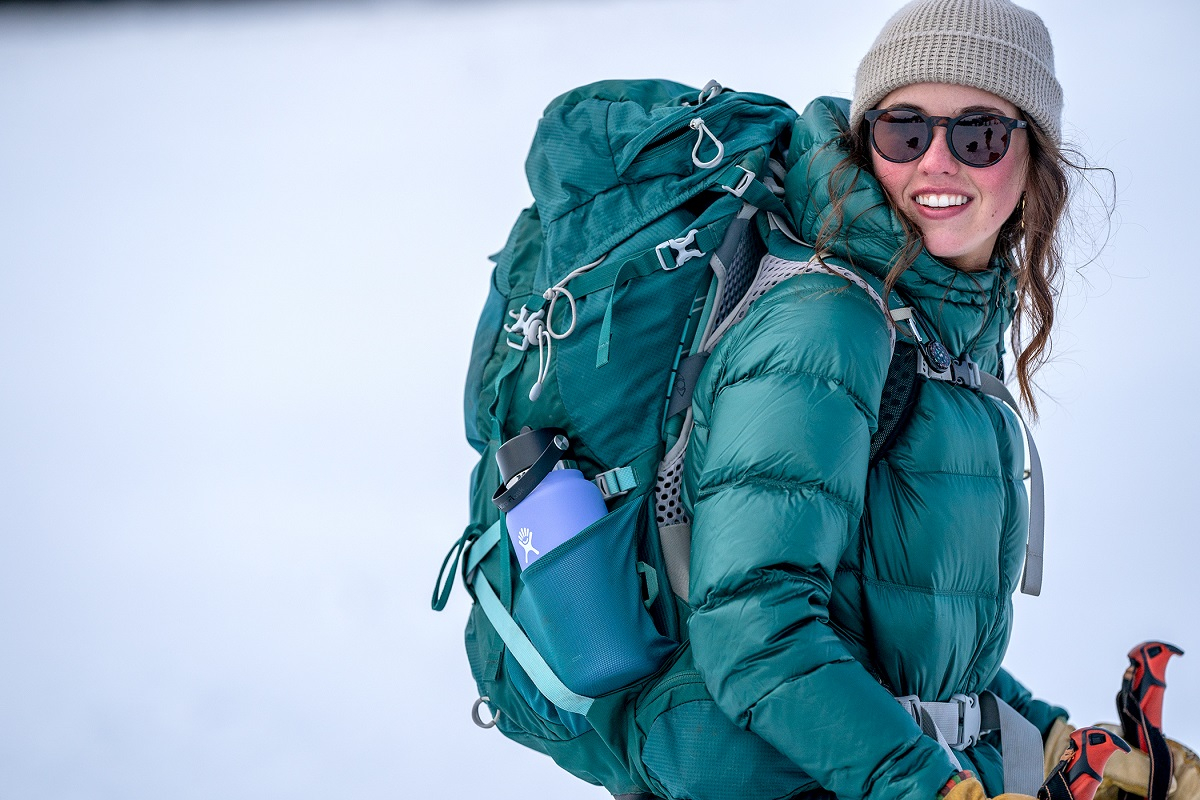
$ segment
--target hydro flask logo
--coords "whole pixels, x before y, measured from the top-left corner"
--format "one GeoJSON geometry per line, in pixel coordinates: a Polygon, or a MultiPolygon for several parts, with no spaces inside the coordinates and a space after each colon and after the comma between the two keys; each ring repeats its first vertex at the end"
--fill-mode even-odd
{"type": "Polygon", "coordinates": [[[525,564],[528,565],[530,552],[540,556],[540,552],[532,546],[532,541],[533,533],[528,527],[522,527],[518,532],[518,542],[525,550],[525,564]]]}

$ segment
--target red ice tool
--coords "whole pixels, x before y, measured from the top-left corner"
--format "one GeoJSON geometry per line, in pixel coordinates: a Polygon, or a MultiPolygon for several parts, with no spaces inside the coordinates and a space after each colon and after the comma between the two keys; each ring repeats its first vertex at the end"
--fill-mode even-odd
{"type": "MultiPolygon", "coordinates": [[[[1163,700],[1166,685],[1165,674],[1167,663],[1173,655],[1183,655],[1183,650],[1165,642],[1149,641],[1135,646],[1129,653],[1130,666],[1125,671],[1122,687],[1117,696],[1117,706],[1123,733],[1130,741],[1134,741],[1150,757],[1150,778],[1146,796],[1148,800],[1166,800],[1172,773],[1172,756],[1161,729],[1163,700]]],[[[1118,793],[1118,800],[1129,800],[1136,796],[1123,790],[1118,793]]]]}
{"type": "Polygon", "coordinates": [[[1066,751],[1039,791],[1037,796],[1041,800],[1093,800],[1101,782],[1105,764],[1116,751],[1129,752],[1131,748],[1123,739],[1100,727],[1085,727],[1072,733],[1066,751]]]}
{"type": "MultiPolygon", "coordinates": [[[[1166,686],[1165,673],[1168,661],[1174,655],[1184,655],[1182,650],[1168,643],[1149,640],[1137,646],[1128,653],[1131,664],[1126,673],[1122,693],[1128,692],[1132,699],[1141,710],[1147,723],[1161,730],[1163,697],[1166,686]]],[[[1144,734],[1138,730],[1138,744],[1145,750],[1144,734]]],[[[1132,731],[1126,730],[1126,735],[1132,737],[1132,731]]]]}

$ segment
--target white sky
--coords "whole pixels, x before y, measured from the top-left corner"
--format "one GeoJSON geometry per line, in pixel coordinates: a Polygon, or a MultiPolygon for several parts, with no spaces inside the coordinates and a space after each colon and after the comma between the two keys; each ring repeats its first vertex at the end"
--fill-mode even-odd
{"type": "MultiPolygon", "coordinates": [[[[0,721],[0,798],[186,798],[605,797],[467,718],[475,694],[460,641],[467,605],[461,586],[444,614],[430,613],[427,601],[441,557],[466,522],[466,482],[474,456],[462,437],[460,391],[476,318],[486,292],[487,260],[528,198],[522,161],[541,108],[564,89],[606,77],[668,77],[700,86],[710,78],[803,105],[816,94],[849,94],[856,62],[897,3],[659,2],[452,4],[367,3],[0,8],[0,721]]],[[[1118,223],[1100,260],[1073,279],[1037,436],[1048,473],[1048,540],[1044,597],[1021,600],[1008,666],[1038,693],[1071,708],[1078,722],[1109,717],[1129,646],[1160,637],[1194,651],[1170,667],[1167,733],[1200,745],[1200,625],[1197,621],[1197,466],[1194,206],[1198,8],[1193,3],[1031,2],[1054,34],[1069,135],[1118,176],[1118,223]]]]}

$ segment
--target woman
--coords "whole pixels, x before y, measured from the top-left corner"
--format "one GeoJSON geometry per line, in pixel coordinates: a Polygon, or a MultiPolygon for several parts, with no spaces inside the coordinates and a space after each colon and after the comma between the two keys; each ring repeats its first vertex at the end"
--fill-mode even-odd
{"type": "MultiPolygon", "coordinates": [[[[1045,736],[1067,712],[1037,700],[1002,669],[1028,529],[1022,434],[1015,413],[980,392],[938,380],[924,381],[910,418],[873,467],[869,450],[892,353],[892,335],[913,342],[911,328],[893,324],[867,292],[835,275],[807,275],[786,281],[761,299],[716,348],[695,395],[695,426],[684,480],[693,520],[690,635],[696,661],[713,696],[729,716],[767,740],[839,798],[935,797],[971,771],[990,796],[1004,791],[1005,770],[994,735],[957,753],[923,731],[899,696],[939,701],[991,691],[1045,736]]],[[[1060,148],[1062,91],[1055,77],[1050,36],[1038,16],[1005,0],[915,0],[890,19],[859,67],[852,106],[825,98],[811,104],[797,122],[790,147],[786,191],[801,240],[815,242],[820,260],[855,270],[894,308],[908,307],[953,358],[1003,378],[1004,331],[1014,329],[1017,380],[1024,403],[1033,411],[1032,373],[1047,352],[1060,267],[1057,234],[1068,191],[1060,148]]],[[[813,251],[779,240],[771,252],[784,259],[809,260],[813,251]]]]}

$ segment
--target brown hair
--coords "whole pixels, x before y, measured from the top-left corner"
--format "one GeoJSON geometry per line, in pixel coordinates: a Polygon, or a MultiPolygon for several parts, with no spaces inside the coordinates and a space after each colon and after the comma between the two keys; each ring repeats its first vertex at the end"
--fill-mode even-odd
{"type": "MultiPolygon", "coordinates": [[[[1106,169],[1089,166],[1081,154],[1071,148],[1059,146],[1031,121],[1029,125],[1029,160],[1026,190],[1019,205],[1000,228],[993,256],[1000,258],[1016,277],[1016,305],[1010,332],[1021,401],[1035,419],[1037,412],[1031,376],[1048,360],[1051,350],[1051,333],[1063,275],[1063,229],[1072,187],[1070,172],[1080,176],[1093,169],[1112,174],[1106,169]]],[[[847,153],[831,170],[827,180],[832,205],[816,238],[815,247],[818,254],[828,255],[832,243],[840,237],[846,224],[844,206],[863,172],[873,175],[866,121],[854,131],[846,131],[827,145],[843,148],[847,153]]],[[[895,214],[905,233],[905,242],[893,256],[885,280],[885,292],[890,294],[901,274],[911,267],[924,248],[920,231],[913,221],[900,213],[895,214]]],[[[1109,217],[1112,212],[1112,202],[1106,202],[1109,217]]]]}

